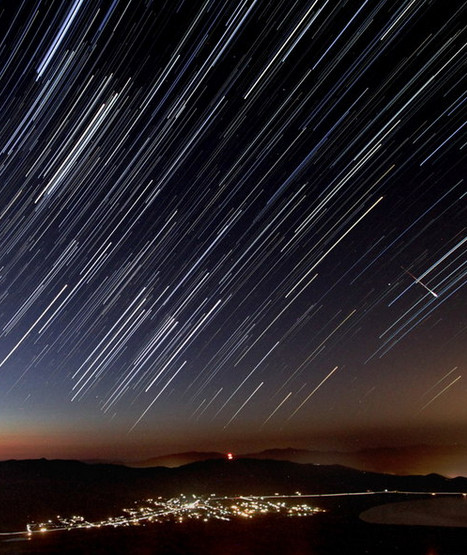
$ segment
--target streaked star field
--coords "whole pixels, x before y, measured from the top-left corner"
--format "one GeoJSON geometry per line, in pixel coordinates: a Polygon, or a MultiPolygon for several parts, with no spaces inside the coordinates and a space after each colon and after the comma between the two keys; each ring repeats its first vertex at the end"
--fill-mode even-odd
{"type": "Polygon", "coordinates": [[[5,3],[0,14],[0,140],[0,457],[138,455],[181,449],[335,445],[463,441],[467,427],[466,247],[465,118],[466,11],[462,2],[439,0],[276,0],[146,0],[27,0],[5,3]]]}

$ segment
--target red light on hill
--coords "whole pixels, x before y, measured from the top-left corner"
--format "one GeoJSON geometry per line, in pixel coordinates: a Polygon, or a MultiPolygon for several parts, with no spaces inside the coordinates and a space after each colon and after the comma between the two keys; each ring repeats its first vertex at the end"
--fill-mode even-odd
{"type": "Polygon", "coordinates": [[[234,457],[232,453],[227,453],[227,459],[229,460],[233,460],[234,457]]]}

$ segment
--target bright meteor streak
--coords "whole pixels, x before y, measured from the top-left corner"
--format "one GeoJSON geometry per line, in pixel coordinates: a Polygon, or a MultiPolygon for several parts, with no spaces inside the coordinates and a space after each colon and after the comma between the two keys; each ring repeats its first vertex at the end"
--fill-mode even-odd
{"type": "Polygon", "coordinates": [[[422,286],[423,287],[436,298],[438,298],[438,294],[436,293],[427,286],[419,279],[406,269],[402,267],[402,268],[404,271],[406,273],[415,280],[415,282],[422,286]]]}

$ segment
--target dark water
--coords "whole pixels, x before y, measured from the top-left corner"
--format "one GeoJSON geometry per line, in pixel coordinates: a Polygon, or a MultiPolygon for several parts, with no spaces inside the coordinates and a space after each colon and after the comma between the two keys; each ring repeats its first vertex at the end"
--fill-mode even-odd
{"type": "Polygon", "coordinates": [[[39,554],[43,553],[58,554],[124,554],[147,555],[151,554],[182,555],[240,555],[244,554],[261,555],[395,555],[467,555],[467,529],[455,528],[392,526],[365,523],[356,518],[350,518],[328,513],[304,518],[267,518],[244,521],[226,522],[213,521],[206,523],[191,522],[180,524],[167,524],[114,529],[61,531],[35,535],[28,541],[0,541],[0,554],[39,554]]]}

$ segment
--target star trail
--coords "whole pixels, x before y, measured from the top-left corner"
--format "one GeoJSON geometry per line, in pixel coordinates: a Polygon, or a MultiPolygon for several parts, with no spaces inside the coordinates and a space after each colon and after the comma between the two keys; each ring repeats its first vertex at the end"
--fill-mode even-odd
{"type": "Polygon", "coordinates": [[[0,14],[1,147],[0,152],[0,437],[4,437],[5,457],[19,453],[65,452],[70,445],[118,443],[155,450],[176,447],[249,445],[310,445],[324,437],[363,437],[396,433],[432,440],[461,440],[466,424],[466,263],[465,111],[466,11],[462,3],[437,0],[313,1],[214,0],[161,2],[128,0],[94,1],[35,0],[4,5],[0,14]]]}

